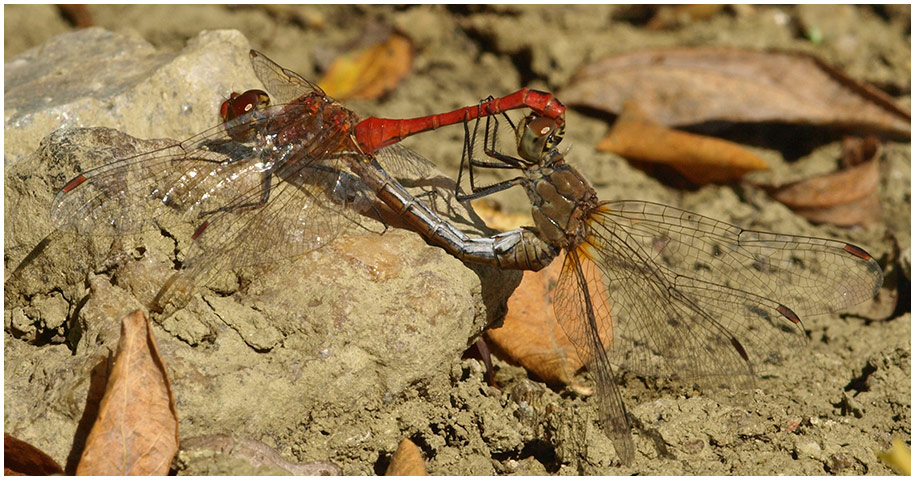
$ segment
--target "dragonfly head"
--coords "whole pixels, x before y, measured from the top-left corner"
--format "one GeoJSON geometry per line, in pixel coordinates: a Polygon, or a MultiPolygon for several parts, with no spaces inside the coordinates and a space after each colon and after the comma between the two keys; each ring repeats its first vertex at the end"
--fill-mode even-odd
{"type": "Polygon", "coordinates": [[[252,117],[251,112],[265,110],[269,105],[270,100],[267,93],[261,90],[249,90],[241,94],[233,92],[230,97],[221,104],[220,115],[224,122],[228,133],[233,140],[240,142],[250,141],[254,136],[254,130],[251,124],[252,117]]]}
{"type": "Polygon", "coordinates": [[[521,158],[533,164],[540,164],[550,151],[554,149],[563,140],[564,126],[555,119],[532,114],[525,117],[518,126],[517,133],[518,152],[521,158]]]}
{"type": "Polygon", "coordinates": [[[233,92],[230,97],[222,103],[220,110],[220,114],[224,122],[233,120],[253,110],[260,110],[266,108],[269,104],[269,97],[265,91],[256,90],[249,90],[241,94],[233,92]]]}

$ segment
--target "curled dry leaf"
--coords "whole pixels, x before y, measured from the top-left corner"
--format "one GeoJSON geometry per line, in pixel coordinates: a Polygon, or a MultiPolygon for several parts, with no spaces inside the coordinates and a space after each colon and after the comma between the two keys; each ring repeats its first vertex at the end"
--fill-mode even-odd
{"type": "Polygon", "coordinates": [[[628,101],[607,136],[597,144],[598,149],[615,153],[630,159],[668,165],[692,182],[699,184],[737,180],[747,172],[769,168],[767,163],[759,157],[736,143],[710,137],[673,130],[660,125],[649,118],[636,102],[628,101]]]}
{"type": "Polygon", "coordinates": [[[879,163],[876,157],[866,162],[844,170],[795,182],[779,187],[763,187],[777,200],[783,203],[800,215],[815,223],[829,223],[842,226],[861,225],[868,225],[881,220],[881,210],[877,188],[880,182],[879,163]]]}
{"type": "Polygon", "coordinates": [[[881,152],[881,144],[878,138],[871,136],[863,137],[847,136],[842,140],[843,153],[841,163],[843,167],[848,167],[862,164],[878,157],[881,152]]]}
{"type": "MultiPolygon", "coordinates": [[[[521,283],[508,300],[508,311],[501,327],[487,330],[486,335],[499,353],[528,370],[547,383],[559,383],[568,385],[579,394],[587,395],[592,393],[591,389],[575,382],[575,373],[590,362],[591,358],[584,358],[571,342],[556,319],[551,299],[552,291],[558,280],[562,268],[563,258],[557,258],[546,268],[538,272],[524,272],[521,283]]],[[[594,298],[607,297],[600,287],[602,284],[598,278],[588,278],[590,294],[594,298]]],[[[612,332],[612,325],[599,325],[599,332],[612,332]]],[[[602,336],[601,341],[606,348],[610,346],[612,338],[602,336]]],[[[596,268],[584,268],[584,272],[597,272],[596,268]]],[[[608,319],[598,319],[598,321],[611,321],[608,319]]],[[[582,258],[583,264],[589,260],[582,258]]]]}
{"type": "Polygon", "coordinates": [[[408,438],[404,438],[398,446],[385,473],[386,476],[425,476],[426,472],[421,452],[417,446],[408,438]]]}
{"type": "MultiPolygon", "coordinates": [[[[579,394],[590,395],[593,390],[576,382],[574,376],[577,371],[590,362],[591,358],[582,358],[563,331],[554,314],[551,299],[551,290],[556,285],[562,267],[563,259],[557,257],[548,267],[538,272],[524,271],[521,283],[508,300],[508,311],[501,327],[486,330],[485,335],[499,356],[509,361],[520,365],[547,383],[568,385],[579,394]]],[[[502,230],[509,230],[532,222],[529,215],[513,214],[502,212],[482,198],[473,202],[473,208],[487,225],[502,230]]],[[[599,278],[588,278],[590,292],[593,297],[607,296],[600,287],[601,283],[599,278]]],[[[603,343],[607,348],[611,344],[612,338],[601,337],[603,343]]],[[[611,332],[613,325],[609,325],[600,332],[611,332]]],[[[597,269],[584,268],[586,272],[597,272],[597,269]]]]}
{"type": "Polygon", "coordinates": [[[165,367],[159,354],[149,321],[142,311],[137,310],[123,318],[119,343],[104,397],[101,402],[97,419],[90,432],[77,468],[77,475],[166,475],[178,448],[178,419],[165,367]]]}
{"type": "Polygon", "coordinates": [[[73,4],[58,4],[57,7],[61,14],[69,20],[72,25],[78,28],[87,28],[93,26],[94,24],[92,16],[85,5],[73,4]]]}
{"type": "Polygon", "coordinates": [[[636,100],[650,117],[667,126],[681,126],[716,121],[739,122],[779,122],[841,127],[847,129],[869,131],[907,138],[910,134],[911,113],[897,106],[890,97],[874,87],[855,81],[815,57],[800,53],[758,51],[711,47],[650,49],[605,58],[581,69],[558,95],[566,104],[585,106],[618,114],[627,100],[636,100]]]}
{"type": "Polygon", "coordinates": [[[514,213],[503,211],[502,207],[498,202],[494,201],[487,197],[471,200],[472,208],[487,226],[497,230],[506,231],[518,228],[527,225],[533,225],[532,217],[527,213],[514,213]]]}
{"type": "Polygon", "coordinates": [[[52,458],[42,451],[28,443],[5,433],[4,438],[4,465],[5,475],[24,475],[35,476],[64,475],[64,470],[52,458]]]}
{"type": "Polygon", "coordinates": [[[335,60],[319,84],[329,96],[341,101],[352,99],[372,99],[377,98],[391,90],[410,72],[412,65],[412,45],[409,39],[395,32],[390,34],[384,41],[372,45],[346,54],[335,60]]]}

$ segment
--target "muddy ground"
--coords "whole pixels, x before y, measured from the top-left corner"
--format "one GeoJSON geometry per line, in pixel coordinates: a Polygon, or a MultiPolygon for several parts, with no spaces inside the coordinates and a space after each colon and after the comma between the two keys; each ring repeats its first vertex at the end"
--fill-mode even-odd
{"type": "MultiPolygon", "coordinates": [[[[749,395],[707,392],[626,373],[619,382],[635,425],[636,460],[622,467],[609,441],[597,428],[594,400],[530,381],[521,369],[496,362],[498,389],[486,385],[482,364],[460,355],[486,325],[502,315],[501,303],[518,281],[517,275],[465,266],[399,228],[381,236],[354,231],[282,270],[241,274],[251,283],[218,287],[170,318],[156,318],[156,334],[175,389],[182,441],[191,446],[178,459],[179,473],[247,473],[251,454],[216,455],[214,435],[233,435],[237,444],[259,442],[291,462],[332,461],[348,474],[382,473],[399,441],[407,436],[420,446],[431,474],[890,474],[874,454],[888,448],[893,435],[911,443],[911,341],[908,303],[891,314],[883,304],[866,304],[848,313],[804,318],[807,345],[764,376],[749,395]]],[[[253,87],[255,80],[246,62],[246,48],[255,48],[307,78],[318,78],[323,68],[375,24],[404,32],[416,46],[412,72],[397,89],[380,100],[347,103],[359,113],[398,118],[448,110],[526,86],[558,92],[579,67],[607,55],[651,46],[712,45],[786,49],[814,53],[856,78],[876,85],[910,107],[910,28],[908,7],[764,7],[721,11],[707,19],[652,31],[636,16],[611,6],[539,7],[354,7],[88,6],[96,30],[78,31],[52,6],[5,6],[5,267],[8,274],[51,229],[46,213],[55,192],[77,168],[101,159],[70,148],[72,138],[94,147],[147,148],[109,132],[92,131],[39,143],[57,127],[112,127],[139,138],[185,138],[214,124],[214,113],[226,93],[253,87]],[[810,41],[810,24],[823,34],[821,42],[810,41]]],[[[6,284],[4,356],[4,430],[44,449],[61,464],[73,465],[73,446],[86,433],[84,414],[92,370],[116,344],[117,316],[140,304],[172,265],[190,232],[176,225],[174,237],[155,232],[130,240],[67,238],[53,243],[34,269],[6,284]]],[[[603,200],[630,198],[664,202],[747,227],[842,239],[863,246],[885,266],[892,263],[894,237],[905,259],[888,284],[907,283],[910,236],[910,145],[886,141],[881,166],[882,220],[868,227],[844,228],[809,223],[747,184],[677,190],[593,146],[608,130],[607,117],[571,109],[565,141],[575,146],[568,157],[592,182],[603,200]]],[[[761,153],[775,166],[752,180],[795,179],[798,171],[829,171],[840,149],[838,136],[813,129],[813,147],[799,158],[786,159],[775,149],[761,153]]],[[[463,132],[458,128],[422,135],[407,142],[447,175],[457,171],[463,132]]],[[[523,212],[527,201],[519,190],[498,197],[502,208],[523,212]]]]}

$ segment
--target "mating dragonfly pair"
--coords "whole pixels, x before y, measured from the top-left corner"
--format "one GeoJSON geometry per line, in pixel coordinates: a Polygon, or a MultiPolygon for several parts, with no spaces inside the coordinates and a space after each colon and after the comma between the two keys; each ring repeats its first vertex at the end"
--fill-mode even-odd
{"type": "Polygon", "coordinates": [[[712,384],[743,387],[752,383],[755,369],[786,342],[803,338],[802,316],[841,310],[874,297],[882,281],[882,269],[863,249],[840,241],[747,230],[673,207],[642,201],[601,202],[585,177],[568,163],[558,148],[565,125],[565,108],[553,95],[528,89],[443,114],[407,120],[359,119],[353,112],[326,96],[319,87],[252,50],[252,67],[268,92],[252,89],[227,100],[221,108],[222,124],[178,144],[110,163],[85,172],[68,182],[53,201],[52,216],[56,229],[91,235],[121,235],[139,231],[166,211],[177,212],[199,225],[180,271],[161,290],[156,302],[164,302],[178,281],[192,283],[203,274],[232,267],[274,262],[315,250],[333,240],[360,213],[381,202],[432,243],[464,261],[507,269],[540,270],[564,252],[562,271],[552,294],[555,316],[583,359],[589,360],[596,387],[601,423],[624,463],[632,462],[635,452],[625,407],[614,379],[614,366],[652,375],[665,373],[712,384]],[[471,238],[408,192],[388,171],[421,174],[429,169],[424,158],[397,143],[410,135],[456,123],[465,124],[465,149],[458,184],[465,165],[470,171],[471,193],[456,192],[461,201],[521,185],[531,201],[534,225],[488,237],[471,238]],[[497,116],[518,107],[531,110],[514,128],[516,152],[506,153],[496,148],[497,116]],[[474,167],[519,170],[519,177],[481,188],[473,183],[474,167]],[[483,159],[473,144],[483,136],[483,159]]]}

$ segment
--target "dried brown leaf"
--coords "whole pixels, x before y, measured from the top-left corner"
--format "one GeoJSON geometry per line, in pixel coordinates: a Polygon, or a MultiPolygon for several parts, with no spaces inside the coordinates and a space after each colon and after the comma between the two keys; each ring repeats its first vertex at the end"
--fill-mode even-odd
{"type": "Polygon", "coordinates": [[[597,144],[598,149],[612,152],[631,159],[668,165],[693,182],[699,184],[734,181],[751,171],[769,169],[768,164],[755,154],[735,143],[711,137],[673,130],[662,126],[648,118],[640,106],[633,101],[627,102],[608,135],[597,144]]]}
{"type": "Polygon", "coordinates": [[[877,188],[880,181],[879,162],[875,159],[862,164],[843,170],[829,174],[806,179],[776,188],[772,187],[766,188],[771,195],[800,215],[815,223],[830,223],[844,226],[873,224],[881,219],[881,212],[877,188]]]}
{"type": "Polygon", "coordinates": [[[144,313],[138,310],[123,318],[117,352],[96,422],[90,432],[77,469],[77,475],[166,475],[178,448],[178,419],[165,367],[159,354],[150,324],[144,313]]]}
{"type": "MultiPolygon", "coordinates": [[[[86,397],[85,405],[74,435],[74,441],[64,467],[66,472],[74,472],[85,447],[89,432],[97,420],[99,407],[104,396],[109,376],[112,358],[108,355],[97,355],[87,358],[87,362],[95,362],[90,372],[89,387],[86,397]]],[[[101,283],[93,282],[92,288],[101,283]]]]}
{"type": "Polygon", "coordinates": [[[395,32],[389,35],[384,41],[346,54],[335,60],[319,84],[327,94],[341,101],[352,99],[372,99],[377,98],[391,90],[410,72],[412,65],[413,49],[409,39],[395,32]]]}
{"type": "Polygon", "coordinates": [[[92,16],[85,5],[75,4],[58,4],[57,7],[61,14],[69,20],[72,25],[78,28],[87,28],[93,26],[94,24],[92,16]]]}
{"type": "Polygon", "coordinates": [[[24,441],[5,433],[4,438],[4,463],[5,475],[22,475],[37,476],[60,475],[64,474],[63,469],[49,456],[39,449],[24,441]]]}
{"type": "Polygon", "coordinates": [[[723,9],[727,6],[723,4],[683,4],[681,5],[664,5],[656,7],[655,13],[645,26],[650,30],[660,30],[688,24],[698,20],[708,19],[723,9]]]}
{"type": "Polygon", "coordinates": [[[471,204],[473,209],[486,225],[494,229],[506,231],[518,228],[525,225],[533,225],[532,217],[528,214],[504,212],[500,205],[485,197],[471,201],[471,204]]]}
{"type": "Polygon", "coordinates": [[[426,476],[426,472],[422,455],[418,447],[408,438],[404,438],[400,443],[392,458],[390,463],[385,473],[386,476],[426,476]]]}
{"type": "Polygon", "coordinates": [[[619,113],[627,100],[636,100],[650,117],[666,126],[682,126],[714,121],[743,122],[779,122],[841,127],[909,138],[911,113],[898,107],[890,97],[872,86],[855,81],[815,57],[800,53],[758,51],[712,47],[649,49],[605,58],[587,66],[578,72],[559,96],[566,104],[586,106],[613,113],[619,113]]]}
{"type": "MultiPolygon", "coordinates": [[[[577,371],[590,362],[591,358],[580,358],[579,353],[566,335],[555,317],[551,300],[551,290],[556,285],[563,263],[562,258],[557,258],[546,268],[538,272],[524,271],[521,283],[508,300],[508,311],[501,327],[486,330],[485,334],[499,356],[520,365],[546,382],[567,385],[580,394],[587,395],[592,393],[591,389],[576,382],[574,376],[577,371]]],[[[502,212],[484,200],[479,200],[472,203],[475,211],[487,225],[503,230],[510,230],[532,222],[529,215],[514,214],[502,212]]],[[[600,278],[588,278],[591,296],[595,298],[607,297],[601,288],[600,278]]],[[[602,338],[604,345],[609,346],[613,338],[602,338]]],[[[584,268],[586,272],[597,272],[597,269],[584,268]]],[[[612,332],[612,325],[601,332],[612,332]]],[[[609,322],[613,320],[606,318],[597,321],[609,322]]]]}
{"type": "MultiPolygon", "coordinates": [[[[556,284],[562,268],[563,259],[556,258],[550,266],[538,272],[524,271],[521,283],[508,301],[508,311],[501,327],[486,330],[487,337],[501,355],[518,364],[548,383],[559,383],[568,385],[580,394],[590,394],[592,390],[577,383],[574,377],[575,373],[590,362],[591,358],[584,358],[571,342],[556,319],[552,306],[551,291],[556,284]]],[[[606,293],[601,291],[601,282],[595,278],[588,278],[592,298],[606,297],[606,293]]],[[[613,338],[601,338],[605,347],[610,347],[613,338]]],[[[600,329],[601,332],[612,332],[611,325],[600,329]]],[[[601,318],[598,322],[610,322],[610,318],[601,318]]],[[[597,269],[585,269],[586,273],[597,269]]]]}
{"type": "Polygon", "coordinates": [[[842,142],[843,150],[843,154],[841,163],[843,167],[848,167],[858,165],[879,157],[881,150],[881,144],[878,138],[873,136],[861,137],[850,136],[843,138],[842,142]]]}

